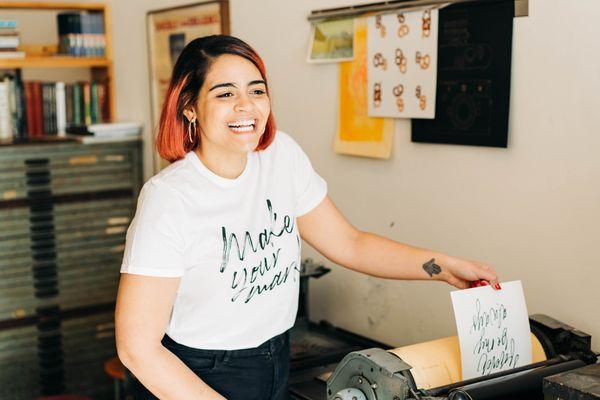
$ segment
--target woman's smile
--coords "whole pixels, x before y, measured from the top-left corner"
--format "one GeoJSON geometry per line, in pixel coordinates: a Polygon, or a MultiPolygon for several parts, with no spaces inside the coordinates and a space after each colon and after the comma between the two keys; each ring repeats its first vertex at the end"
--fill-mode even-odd
{"type": "Polygon", "coordinates": [[[236,133],[255,133],[256,129],[257,121],[256,119],[241,119],[228,123],[229,129],[236,133]]]}

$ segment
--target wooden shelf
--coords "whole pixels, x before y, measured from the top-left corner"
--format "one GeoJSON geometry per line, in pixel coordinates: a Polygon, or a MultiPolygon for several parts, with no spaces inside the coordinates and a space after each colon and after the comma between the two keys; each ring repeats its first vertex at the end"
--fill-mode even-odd
{"type": "Polygon", "coordinates": [[[0,9],[21,9],[56,10],[92,10],[103,11],[107,5],[100,3],[74,3],[59,1],[2,1],[0,4],[0,9]]]}
{"type": "MultiPolygon", "coordinates": [[[[29,11],[46,10],[84,10],[103,13],[104,22],[105,48],[104,57],[76,57],[57,54],[57,44],[40,44],[30,45],[22,44],[17,48],[27,55],[22,59],[0,59],[0,70],[7,69],[13,69],[17,70],[35,68],[61,69],[80,68],[90,70],[90,80],[107,84],[108,110],[108,122],[114,121],[116,114],[115,92],[113,74],[111,17],[109,4],[103,3],[98,0],[94,3],[47,0],[43,1],[21,1],[9,0],[0,2],[0,10],[8,9],[29,11]]],[[[18,26],[21,31],[26,30],[27,26],[18,26]]],[[[54,18],[48,23],[57,23],[54,18]]]]}
{"type": "Polygon", "coordinates": [[[0,59],[0,69],[25,68],[78,68],[101,67],[108,67],[111,62],[105,58],[80,57],[64,56],[60,56],[27,56],[21,59],[0,59]]]}

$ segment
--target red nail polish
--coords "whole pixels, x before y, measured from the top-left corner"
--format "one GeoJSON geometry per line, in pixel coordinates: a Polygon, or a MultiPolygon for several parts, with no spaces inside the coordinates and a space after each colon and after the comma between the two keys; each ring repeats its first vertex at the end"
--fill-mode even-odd
{"type": "Polygon", "coordinates": [[[501,287],[499,283],[496,283],[494,286],[495,289],[497,290],[501,290],[501,287]]]}

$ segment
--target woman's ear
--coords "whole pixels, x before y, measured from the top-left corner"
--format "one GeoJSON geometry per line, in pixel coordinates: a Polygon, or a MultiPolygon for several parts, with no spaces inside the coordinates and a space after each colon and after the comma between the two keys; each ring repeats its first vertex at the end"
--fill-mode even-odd
{"type": "Polygon", "coordinates": [[[189,109],[185,109],[183,113],[186,118],[187,118],[188,122],[192,122],[196,120],[197,119],[196,114],[193,110],[189,109]]]}

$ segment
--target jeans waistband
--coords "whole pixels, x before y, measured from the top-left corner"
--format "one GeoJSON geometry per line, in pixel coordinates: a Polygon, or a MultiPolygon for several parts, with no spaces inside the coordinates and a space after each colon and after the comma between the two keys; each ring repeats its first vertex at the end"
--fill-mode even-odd
{"type": "Polygon", "coordinates": [[[233,350],[215,350],[199,349],[183,345],[176,342],[171,338],[165,334],[162,340],[162,345],[171,350],[176,354],[180,353],[187,354],[191,356],[197,356],[201,357],[214,356],[221,358],[227,356],[227,358],[244,357],[276,353],[282,349],[288,342],[289,330],[268,340],[256,347],[252,348],[233,350]]]}

